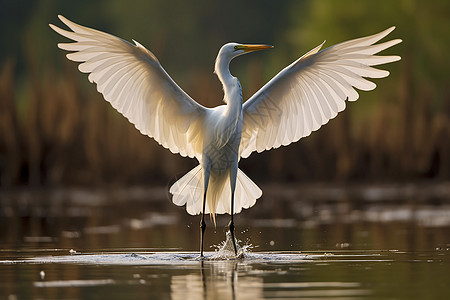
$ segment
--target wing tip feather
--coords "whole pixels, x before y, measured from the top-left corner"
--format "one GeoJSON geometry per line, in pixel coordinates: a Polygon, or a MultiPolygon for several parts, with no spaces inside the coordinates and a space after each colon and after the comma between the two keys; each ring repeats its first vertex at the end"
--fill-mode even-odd
{"type": "Polygon", "coordinates": [[[388,35],[390,33],[396,29],[396,26],[394,25],[390,27],[385,30],[385,33],[386,31],[388,35]]]}
{"type": "Polygon", "coordinates": [[[50,28],[61,35],[65,36],[64,35],[62,32],[66,31],[65,30],[55,25],[50,23],[51,24],[48,24],[50,28]]]}
{"type": "Polygon", "coordinates": [[[380,36],[380,40],[388,35],[397,28],[395,27],[397,26],[392,26],[382,31],[377,34],[374,35],[379,36],[380,36]]]}
{"type": "Polygon", "coordinates": [[[74,24],[74,23],[62,15],[60,14],[57,15],[57,16],[60,20],[62,22],[67,26],[70,27],[69,23],[70,24],[74,24]]]}

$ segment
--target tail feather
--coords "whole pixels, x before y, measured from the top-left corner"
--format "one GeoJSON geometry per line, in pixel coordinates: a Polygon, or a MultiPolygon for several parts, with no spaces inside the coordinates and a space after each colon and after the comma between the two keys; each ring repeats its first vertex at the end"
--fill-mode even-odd
{"type": "Polygon", "coordinates": [[[173,203],[179,206],[182,206],[186,204],[186,209],[188,213],[192,215],[199,214],[201,210],[203,196],[203,174],[202,170],[201,165],[199,165],[193,169],[173,184],[169,190],[169,192],[173,195],[172,199],[173,203]]]}
{"type": "MultiPolygon", "coordinates": [[[[187,212],[192,215],[200,214],[202,212],[203,198],[203,168],[199,165],[193,169],[172,185],[169,191],[173,196],[172,202],[179,206],[186,205],[187,212]]],[[[229,176],[221,180],[221,178],[214,178],[211,176],[209,181],[205,213],[210,213],[214,219],[215,214],[220,214],[231,213],[231,192],[229,176]]],[[[249,208],[253,206],[258,198],[262,195],[261,189],[248,177],[240,170],[238,169],[236,182],[234,212],[236,214],[241,212],[243,208],[249,208]]]]}

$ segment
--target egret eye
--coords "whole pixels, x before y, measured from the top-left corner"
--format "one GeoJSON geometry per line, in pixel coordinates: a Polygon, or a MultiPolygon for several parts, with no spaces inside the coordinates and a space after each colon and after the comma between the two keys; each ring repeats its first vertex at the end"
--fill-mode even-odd
{"type": "Polygon", "coordinates": [[[236,45],[232,48],[234,48],[234,50],[238,50],[238,46],[236,45]]]}

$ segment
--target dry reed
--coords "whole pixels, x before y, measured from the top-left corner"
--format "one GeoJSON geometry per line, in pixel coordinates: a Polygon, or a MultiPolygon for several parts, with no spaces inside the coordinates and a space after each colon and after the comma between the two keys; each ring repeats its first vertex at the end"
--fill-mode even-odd
{"type": "MultiPolygon", "coordinates": [[[[92,87],[86,89],[84,83],[75,75],[72,64],[66,66],[66,70],[56,72],[54,68],[49,68],[42,76],[32,71],[25,99],[20,99],[15,89],[18,85],[14,79],[14,62],[6,61],[0,68],[0,181],[2,186],[31,185],[63,185],[72,184],[95,185],[107,183],[114,184],[165,184],[175,174],[187,171],[196,163],[172,154],[147,137],[143,136],[128,122],[111,108],[92,87]]],[[[450,95],[446,95],[444,108],[433,112],[434,96],[431,87],[420,90],[418,94],[412,93],[412,83],[406,68],[402,73],[400,89],[392,92],[390,98],[379,102],[371,113],[371,122],[357,122],[352,117],[352,112],[343,113],[316,133],[289,147],[253,156],[241,163],[242,168],[258,182],[266,180],[283,181],[340,180],[408,180],[429,178],[450,179],[450,95]]],[[[192,88],[207,95],[214,93],[203,88],[209,86],[209,82],[202,81],[192,88]]]]}

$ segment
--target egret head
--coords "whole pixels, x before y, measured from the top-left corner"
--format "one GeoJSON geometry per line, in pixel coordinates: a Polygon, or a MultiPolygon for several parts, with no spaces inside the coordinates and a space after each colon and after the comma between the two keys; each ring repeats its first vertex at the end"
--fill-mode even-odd
{"type": "Polygon", "coordinates": [[[219,58],[231,60],[236,57],[244,54],[260,50],[269,49],[267,48],[272,48],[274,47],[270,45],[258,44],[243,44],[235,43],[231,42],[233,43],[228,43],[222,46],[219,52],[218,57],[219,58]]]}
{"type": "Polygon", "coordinates": [[[220,77],[221,71],[228,70],[228,66],[231,60],[236,57],[244,54],[260,50],[269,49],[274,47],[270,45],[258,44],[241,44],[232,42],[224,45],[221,48],[216,59],[215,68],[215,73],[220,77]]]}

